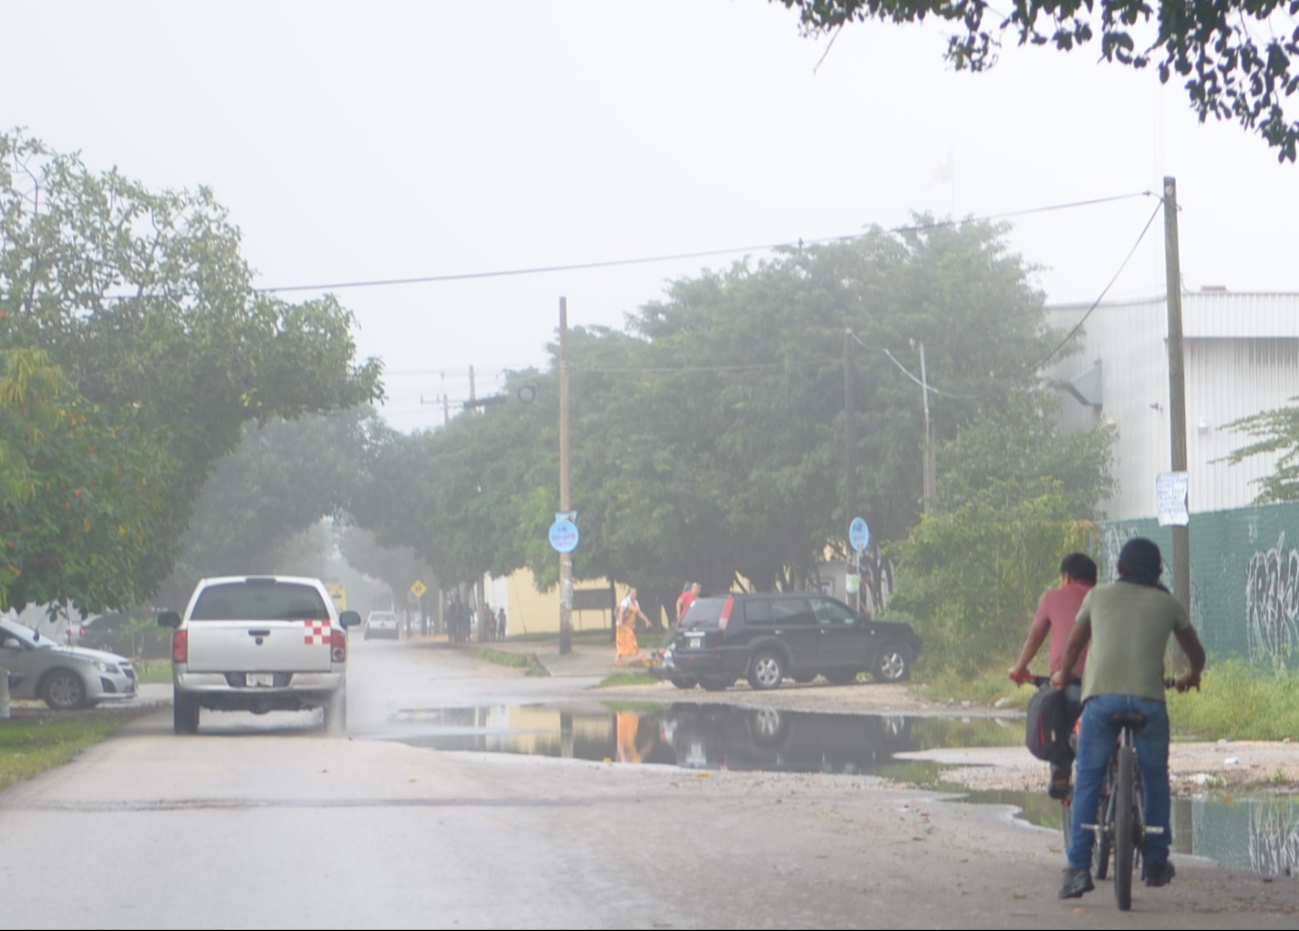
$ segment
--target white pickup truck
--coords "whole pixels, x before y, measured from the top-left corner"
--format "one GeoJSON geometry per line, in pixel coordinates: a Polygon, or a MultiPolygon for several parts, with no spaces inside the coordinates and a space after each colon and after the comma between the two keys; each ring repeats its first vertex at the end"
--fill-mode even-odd
{"type": "Polygon", "coordinates": [[[346,728],[346,692],[347,628],[361,623],[356,611],[338,613],[323,583],[319,579],[277,576],[215,577],[199,581],[183,616],[172,610],[159,614],[159,625],[174,628],[172,651],[175,732],[190,735],[198,731],[200,709],[250,711],[258,715],[273,710],[323,709],[325,729],[341,734],[346,728]]]}

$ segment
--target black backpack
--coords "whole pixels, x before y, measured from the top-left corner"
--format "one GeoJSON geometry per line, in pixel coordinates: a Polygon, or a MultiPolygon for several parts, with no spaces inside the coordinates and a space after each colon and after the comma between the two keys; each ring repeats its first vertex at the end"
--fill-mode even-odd
{"type": "Polygon", "coordinates": [[[1048,685],[1041,688],[1032,698],[1027,709],[1026,744],[1033,756],[1043,761],[1052,761],[1066,757],[1070,751],[1069,739],[1075,717],[1066,690],[1054,688],[1048,685]]]}

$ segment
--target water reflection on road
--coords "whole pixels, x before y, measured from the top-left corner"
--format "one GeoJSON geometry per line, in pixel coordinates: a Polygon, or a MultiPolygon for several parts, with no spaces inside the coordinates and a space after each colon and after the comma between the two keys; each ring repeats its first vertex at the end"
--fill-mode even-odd
{"type": "MultiPolygon", "coordinates": [[[[709,704],[676,703],[671,705],[588,706],[578,709],[539,705],[469,707],[446,709],[403,709],[389,723],[397,726],[404,742],[433,749],[528,754],[627,764],[660,764],[695,770],[746,770],[880,776],[957,794],[975,803],[1014,804],[1028,821],[1058,830],[1061,807],[1042,792],[974,792],[943,781],[943,766],[895,758],[898,753],[942,748],[1020,745],[1023,737],[1023,721],[800,712],[709,704]]],[[[1299,802],[1282,797],[1247,799],[1175,799],[1173,817],[1174,849],[1273,876],[1299,875],[1299,802]]]]}

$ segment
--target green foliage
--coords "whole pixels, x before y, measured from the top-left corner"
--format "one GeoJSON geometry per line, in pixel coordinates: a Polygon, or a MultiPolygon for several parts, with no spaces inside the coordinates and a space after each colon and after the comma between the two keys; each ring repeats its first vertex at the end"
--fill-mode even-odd
{"type": "Polygon", "coordinates": [[[324,518],[341,517],[368,461],[370,437],[387,429],[372,407],[362,406],[326,415],[313,415],[290,421],[280,420],[245,425],[240,447],[217,464],[197,503],[182,542],[182,554],[162,591],[165,603],[180,604],[201,577],[252,572],[290,572],[295,558],[293,545],[324,518]]]}
{"type": "Polygon", "coordinates": [[[1292,73],[1291,58],[1299,49],[1299,32],[1287,15],[1293,16],[1295,6],[1276,0],[1201,0],[1153,5],[1143,0],[1115,0],[1097,5],[1081,1],[1025,0],[1003,9],[980,0],[953,3],[942,0],[772,0],[797,9],[805,32],[830,32],[850,23],[874,20],[899,24],[917,22],[931,17],[945,22],[958,30],[948,38],[947,58],[956,68],[979,72],[994,65],[1007,32],[1021,45],[1049,45],[1066,52],[1100,39],[1100,58],[1139,69],[1155,64],[1161,83],[1179,80],[1199,118],[1231,119],[1256,132],[1278,150],[1278,159],[1295,161],[1299,124],[1286,118],[1283,104],[1299,84],[1299,74],[1292,73]]]}
{"type": "MultiPolygon", "coordinates": [[[[854,337],[858,511],[868,517],[875,541],[902,540],[919,519],[924,408],[919,383],[899,368],[918,368],[918,346],[926,348],[932,427],[952,471],[950,500],[995,499],[1008,482],[1052,475],[1069,488],[1058,510],[1086,515],[1106,488],[1104,440],[1060,438],[1049,425],[1051,409],[1033,367],[1058,341],[1046,327],[1042,296],[1028,284],[1029,268],[1005,247],[1003,225],[974,222],[946,225],[918,216],[915,228],[896,234],[875,229],[853,240],[781,252],[775,257],[672,283],[665,297],[629,315],[627,331],[576,327],[568,337],[571,487],[583,541],[573,559],[577,579],[605,577],[636,583],[647,615],[673,603],[685,578],[722,590],[743,581],[764,590],[812,587],[826,554],[845,553],[848,518],[844,507],[845,333],[854,337]]],[[[350,512],[381,546],[412,549],[446,582],[467,581],[486,571],[501,575],[526,564],[543,586],[555,584],[557,560],[545,537],[558,505],[558,363],[549,371],[514,374],[504,403],[458,417],[444,429],[418,436],[381,436],[350,512]],[[525,384],[535,387],[535,402],[520,403],[516,391],[525,384]]]]}
{"type": "Polygon", "coordinates": [[[31,778],[48,769],[70,762],[81,750],[102,740],[131,719],[154,709],[127,708],[112,710],[98,709],[94,712],[46,714],[9,720],[0,725],[0,790],[18,781],[31,778]]]}
{"type": "Polygon", "coordinates": [[[1210,661],[1202,677],[1202,690],[1184,693],[1168,692],[1169,713],[1176,730],[1207,739],[1272,740],[1299,739],[1299,678],[1282,669],[1264,670],[1236,658],[1221,662],[1210,661]]]}
{"type": "MultiPolygon", "coordinates": [[[[68,389],[45,398],[61,418],[57,428],[24,434],[27,479],[39,493],[17,503],[11,497],[0,517],[0,535],[21,553],[20,574],[6,586],[13,607],[32,602],[73,603],[84,612],[134,603],[147,598],[171,571],[192,506],[216,462],[238,446],[243,424],[355,406],[380,396],[378,364],[372,360],[355,367],[350,315],[331,296],[295,305],[252,291],[250,270],[239,254],[239,234],[209,190],[152,192],[114,170],[94,175],[76,157],[55,153],[35,139],[0,133],[0,344],[41,351],[64,375],[68,389]]],[[[9,435],[3,457],[13,461],[9,435]]]]}
{"type": "Polygon", "coordinates": [[[1104,429],[1064,434],[1053,417],[1058,407],[1058,397],[1038,389],[1009,397],[1001,408],[981,411],[953,442],[945,445],[939,456],[940,481],[939,492],[943,508],[951,509],[973,501],[986,500],[999,507],[1008,487],[1031,489],[1039,477],[1051,477],[1059,483],[1063,513],[1078,516],[1094,516],[1099,505],[1114,489],[1110,471],[1114,435],[1104,429]]]}
{"type": "MultiPolygon", "coordinates": [[[[1260,412],[1228,424],[1226,428],[1257,439],[1228,454],[1227,461],[1234,466],[1256,455],[1277,456],[1275,470],[1271,475],[1256,480],[1260,490],[1257,499],[1259,504],[1299,501],[1299,404],[1288,407],[1260,412]]],[[[1298,397],[1291,401],[1299,402],[1298,397]]]]}
{"type": "Polygon", "coordinates": [[[1066,496],[1056,480],[1042,479],[1024,488],[1012,482],[993,484],[975,500],[923,520],[905,542],[891,549],[904,569],[889,607],[912,615],[925,645],[925,668],[935,676],[944,672],[970,675],[1001,661],[1010,664],[1016,656],[1040,597],[1058,576],[1059,559],[1069,551],[1095,551],[1095,525],[1072,519],[1066,496]]]}

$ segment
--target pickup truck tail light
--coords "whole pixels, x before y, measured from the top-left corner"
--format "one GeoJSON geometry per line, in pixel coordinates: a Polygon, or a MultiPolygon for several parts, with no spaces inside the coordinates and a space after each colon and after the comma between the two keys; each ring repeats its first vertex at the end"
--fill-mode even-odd
{"type": "Polygon", "coordinates": [[[172,663],[185,664],[188,662],[188,630],[178,630],[173,633],[172,652],[172,663]]]}
{"type": "Polygon", "coordinates": [[[347,658],[347,637],[346,632],[340,629],[333,629],[331,632],[331,659],[333,663],[344,663],[347,658]]]}
{"type": "Polygon", "coordinates": [[[734,597],[728,597],[719,617],[718,622],[718,631],[724,631],[727,629],[735,601],[734,597]]]}

